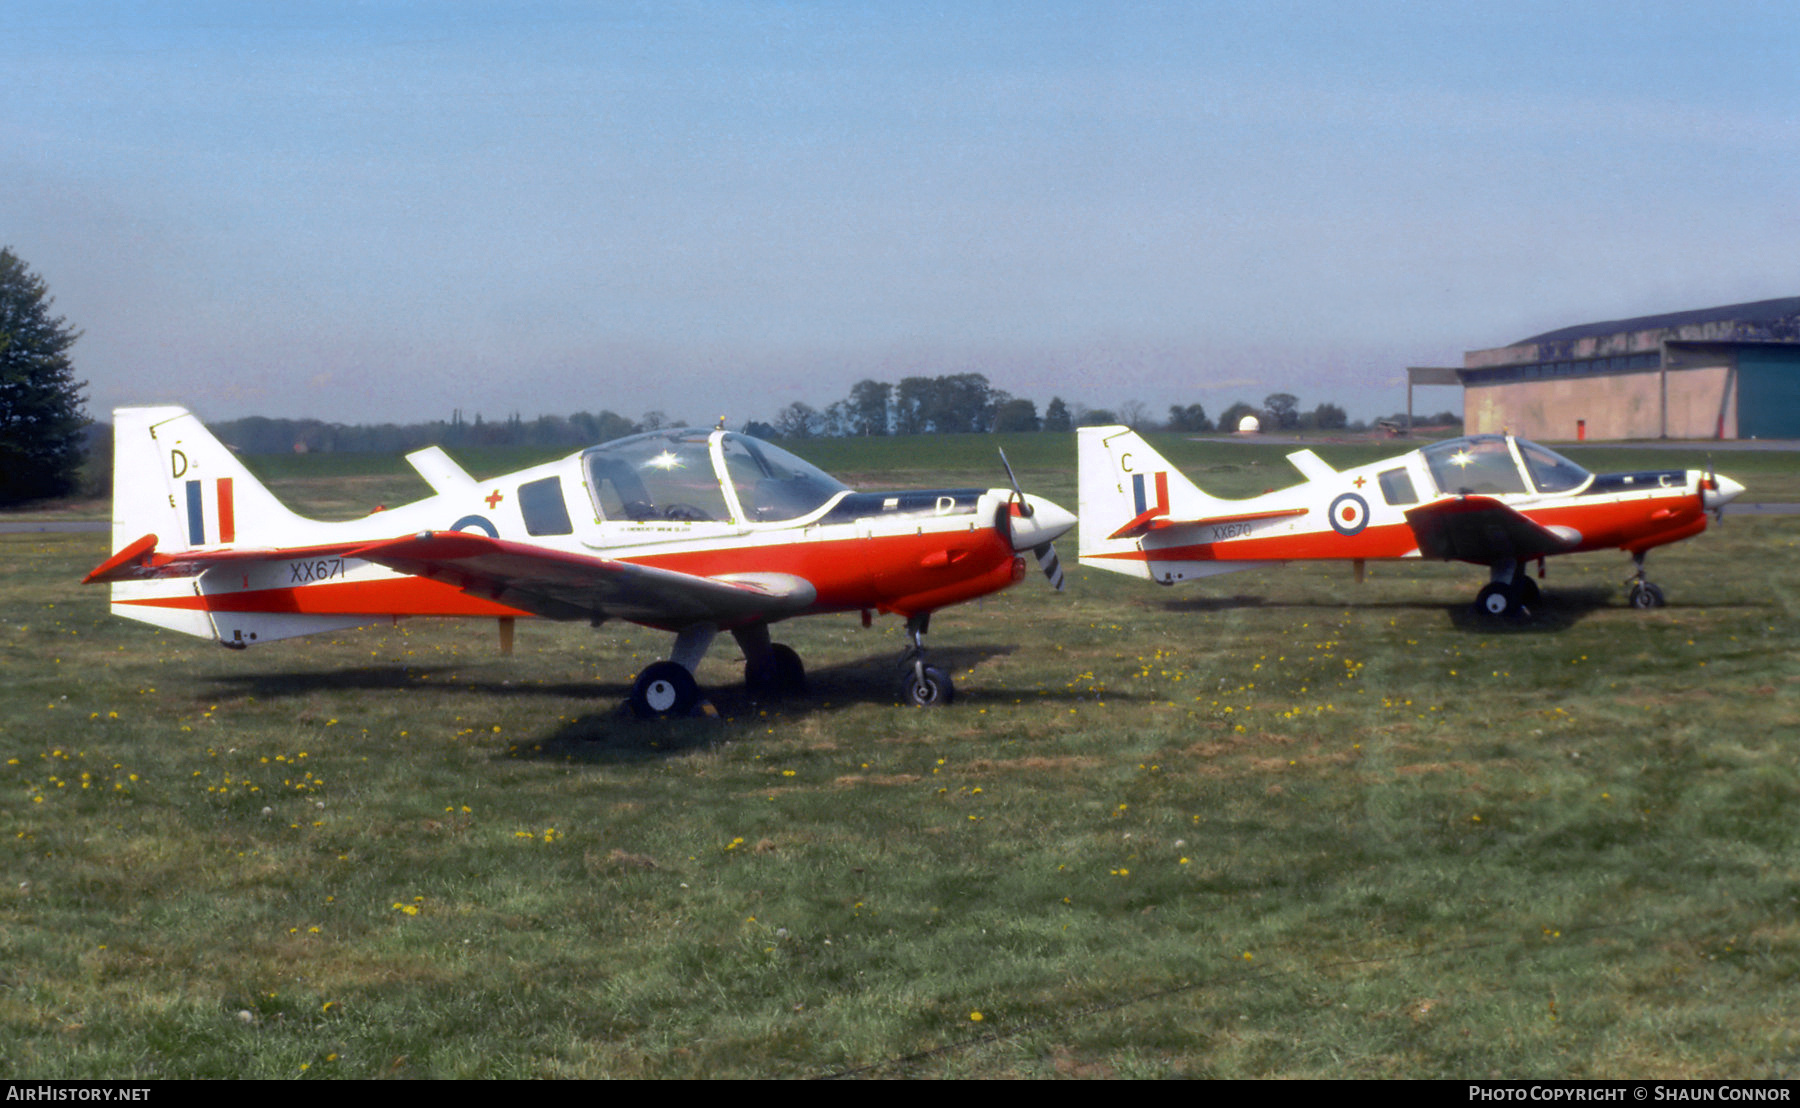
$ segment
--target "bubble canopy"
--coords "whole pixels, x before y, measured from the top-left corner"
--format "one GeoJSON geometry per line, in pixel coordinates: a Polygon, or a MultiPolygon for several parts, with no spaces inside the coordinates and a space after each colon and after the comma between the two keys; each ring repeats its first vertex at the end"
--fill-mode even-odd
{"type": "Polygon", "coordinates": [[[606,443],[584,452],[581,462],[597,509],[606,522],[773,523],[794,521],[813,514],[850,489],[833,477],[787,451],[756,438],[729,431],[681,428],[653,431],[606,443]]]}
{"type": "Polygon", "coordinates": [[[1436,443],[1421,449],[1433,479],[1441,492],[1466,494],[1559,493],[1577,491],[1592,481],[1592,473],[1561,455],[1532,441],[1501,435],[1475,435],[1436,443]]]}

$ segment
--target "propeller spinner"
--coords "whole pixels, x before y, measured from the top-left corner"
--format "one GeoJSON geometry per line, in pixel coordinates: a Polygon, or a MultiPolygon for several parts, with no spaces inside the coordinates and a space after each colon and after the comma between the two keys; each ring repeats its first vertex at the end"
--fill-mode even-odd
{"type": "Polygon", "coordinates": [[[1031,550],[1054,589],[1064,591],[1065,579],[1053,542],[1077,523],[1076,516],[1050,501],[1024,493],[1002,449],[999,455],[1009,478],[1014,494],[1001,515],[1001,525],[1015,551],[1031,550]]]}

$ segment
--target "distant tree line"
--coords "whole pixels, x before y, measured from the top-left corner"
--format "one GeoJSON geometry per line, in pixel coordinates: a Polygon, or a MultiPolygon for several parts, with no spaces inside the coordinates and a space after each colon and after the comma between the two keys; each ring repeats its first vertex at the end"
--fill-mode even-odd
{"type": "MultiPolygon", "coordinates": [[[[1235,430],[1244,415],[1255,415],[1265,431],[1364,430],[1367,424],[1349,421],[1342,407],[1326,402],[1304,412],[1293,394],[1273,393],[1259,405],[1235,401],[1214,422],[1201,404],[1171,405],[1166,420],[1156,420],[1144,403],[1130,399],[1113,408],[1092,408],[1053,396],[1041,412],[1035,402],[993,387],[983,374],[973,373],[932,377],[914,376],[893,383],[867,379],[857,382],[846,397],[819,409],[798,400],[781,409],[770,423],[752,419],[741,426],[744,432],[762,437],[789,439],[953,433],[1067,432],[1078,426],[1124,424],[1140,429],[1194,433],[1235,430]]],[[[662,427],[683,425],[660,411],[648,411],[635,420],[609,410],[524,418],[516,413],[495,422],[454,412],[451,419],[409,424],[346,425],[315,420],[254,417],[220,422],[213,427],[222,440],[244,453],[335,452],[403,453],[431,445],[451,447],[526,446],[579,448],[662,427]]],[[[1417,420],[1422,425],[1460,424],[1459,416],[1446,412],[1417,420]]]]}
{"type": "Polygon", "coordinates": [[[614,439],[667,424],[661,412],[648,412],[637,422],[606,409],[597,414],[584,411],[565,416],[541,415],[528,421],[516,413],[500,421],[487,421],[477,413],[471,422],[458,410],[451,419],[408,424],[347,425],[312,419],[249,417],[210,424],[214,434],[240,452],[252,454],[326,452],[360,452],[403,453],[434,445],[450,447],[517,446],[578,447],[614,439]]]}

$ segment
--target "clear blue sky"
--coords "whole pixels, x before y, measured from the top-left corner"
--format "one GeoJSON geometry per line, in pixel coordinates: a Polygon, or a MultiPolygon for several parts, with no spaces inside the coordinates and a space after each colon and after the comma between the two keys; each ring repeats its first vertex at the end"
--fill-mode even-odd
{"type": "MultiPolygon", "coordinates": [[[[6,76],[0,120],[0,238],[49,282],[58,310],[86,332],[74,351],[97,416],[124,402],[182,402],[212,419],[264,413],[358,422],[607,409],[741,423],[800,399],[822,408],[860,379],[977,371],[1014,395],[1103,406],[1254,400],[1279,390],[1370,418],[1404,406],[1403,370],[1574,323],[1800,294],[1800,6],[1790,2],[843,4],[0,3],[6,76]]],[[[1455,391],[1431,390],[1420,402],[1450,408],[1455,391]]]]}

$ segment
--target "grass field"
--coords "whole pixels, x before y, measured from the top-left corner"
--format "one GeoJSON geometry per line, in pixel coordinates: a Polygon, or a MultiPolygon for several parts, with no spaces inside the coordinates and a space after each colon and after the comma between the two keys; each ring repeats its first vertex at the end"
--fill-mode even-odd
{"type": "MultiPolygon", "coordinates": [[[[1624,554],[1551,560],[1545,609],[1529,623],[1493,625],[1468,613],[1482,571],[1438,564],[1374,564],[1359,587],[1345,567],[1297,566],[1164,590],[1073,567],[1060,597],[1038,580],[935,619],[932,648],[959,683],[954,707],[922,713],[893,704],[899,623],[824,616],[778,629],[807,661],[815,695],[775,711],[744,702],[734,648],[721,644],[701,669],[724,719],[636,725],[615,713],[637,668],[667,650],[666,636],[628,627],[522,624],[510,658],[486,624],[419,621],[232,652],[107,616],[104,592],[75,582],[107,553],[103,536],[0,536],[0,839],[0,1077],[1164,1076],[1251,1077],[1800,1076],[1800,705],[1800,517],[1727,518],[1724,526],[1650,557],[1671,606],[1643,613],[1623,606],[1624,554]]],[[[940,450],[801,450],[834,471],[893,486],[1001,482],[986,438],[940,450]]],[[[1191,444],[1170,453],[1208,488],[1233,496],[1292,481],[1276,447],[1191,444]]],[[[331,478],[290,468],[275,483],[300,506],[345,514],[406,495],[405,468],[331,478]]],[[[1759,500],[1800,500],[1800,457],[1730,452],[1716,460],[1759,500]]],[[[1074,506],[1072,461],[1047,444],[1006,443],[1025,486],[1074,506]]],[[[1701,465],[1698,455],[1636,451],[1629,467],[1701,465]]],[[[1379,445],[1318,448],[1338,465],[1392,451],[1379,445]]]]}

